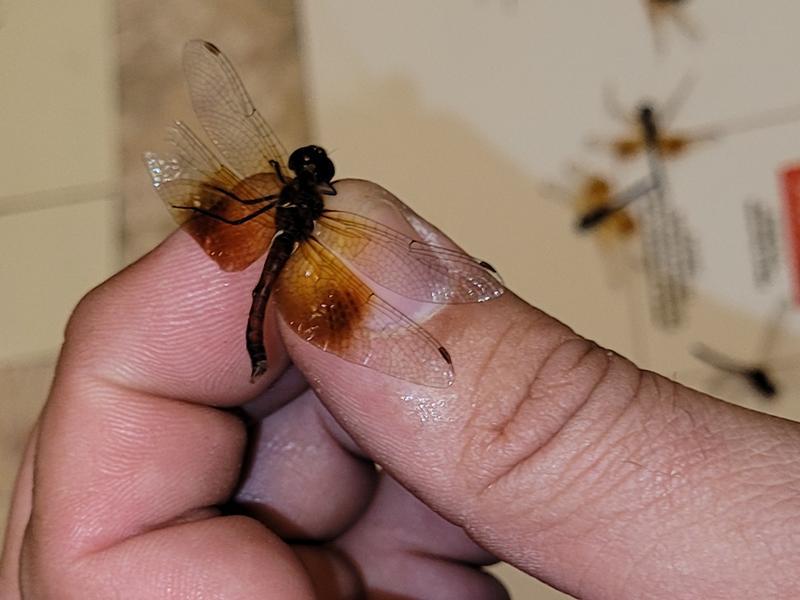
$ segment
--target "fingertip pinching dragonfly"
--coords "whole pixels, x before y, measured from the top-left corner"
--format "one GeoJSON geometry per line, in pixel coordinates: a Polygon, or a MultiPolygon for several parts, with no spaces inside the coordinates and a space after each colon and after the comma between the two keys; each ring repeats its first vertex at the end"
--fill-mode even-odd
{"type": "Polygon", "coordinates": [[[455,380],[451,354],[427,331],[381,297],[351,267],[379,285],[414,301],[442,304],[477,303],[500,297],[505,288],[493,267],[454,248],[433,245],[358,214],[330,207],[327,199],[337,195],[334,164],[324,149],[315,145],[302,146],[288,155],[270,126],[254,106],[233,66],[215,44],[195,39],[185,46],[184,67],[194,111],[213,146],[207,146],[186,124],[178,122],[171,130],[172,153],[166,154],[146,153],[145,160],[153,185],[178,222],[224,271],[241,271],[266,254],[261,274],[254,290],[245,333],[245,345],[251,361],[251,381],[255,381],[268,369],[269,361],[264,342],[264,314],[273,297],[279,312],[296,334],[312,344],[343,359],[413,383],[446,388],[455,380]]]}

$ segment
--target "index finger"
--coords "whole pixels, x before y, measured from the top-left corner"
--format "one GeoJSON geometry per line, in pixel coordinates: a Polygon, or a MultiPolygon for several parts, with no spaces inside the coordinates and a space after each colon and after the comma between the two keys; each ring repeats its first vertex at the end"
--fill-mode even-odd
{"type": "Polygon", "coordinates": [[[275,589],[278,598],[310,597],[307,579],[290,549],[258,523],[243,517],[221,517],[213,507],[229,497],[237,481],[245,443],[245,430],[238,419],[211,406],[240,404],[268,385],[288,360],[275,336],[267,336],[273,368],[258,385],[250,385],[243,341],[249,295],[256,273],[230,274],[220,272],[186,234],[178,233],[149,255],[90,293],[79,305],[70,322],[50,398],[42,416],[35,461],[32,515],[24,542],[21,580],[45,596],[81,589],[82,597],[127,597],[162,597],[168,587],[174,595],[212,596],[224,589],[229,597],[251,597],[252,589],[275,589]]]}
{"type": "Polygon", "coordinates": [[[270,364],[269,372],[254,386],[249,383],[244,339],[252,289],[263,261],[258,261],[239,274],[221,271],[186,234],[178,232],[142,259],[87,295],[77,307],[67,328],[65,351],[60,362],[77,373],[154,395],[213,405],[235,405],[249,399],[269,385],[288,365],[288,359],[278,335],[268,333],[266,340],[270,364]]]}

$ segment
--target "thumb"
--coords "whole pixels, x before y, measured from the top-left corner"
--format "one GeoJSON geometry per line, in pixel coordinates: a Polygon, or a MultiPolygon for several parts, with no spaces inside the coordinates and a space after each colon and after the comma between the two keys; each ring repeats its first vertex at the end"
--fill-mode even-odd
{"type": "MultiPolygon", "coordinates": [[[[764,494],[756,494],[759,477],[750,471],[745,501],[739,476],[754,459],[751,449],[754,439],[770,450],[785,444],[800,451],[797,425],[734,407],[637,368],[633,363],[583,338],[508,291],[499,298],[482,304],[447,305],[421,323],[450,352],[456,376],[450,388],[424,387],[357,366],[311,346],[283,325],[282,334],[290,355],[307,376],[320,398],[362,449],[429,506],[459,526],[493,554],[574,595],[619,598],[670,595],[700,597],[736,584],[746,591],[745,581],[786,581],[796,569],[779,568],[767,550],[762,563],[743,542],[750,527],[759,539],[788,538],[780,519],[764,523],[766,513],[775,517],[775,474],[764,475],[764,494]],[[748,554],[747,567],[724,552],[709,558],[709,543],[748,554]],[[672,581],[666,574],[680,564],[681,581],[672,581]],[[734,460],[743,470],[729,469],[734,460]]],[[[381,188],[365,182],[336,187],[347,194],[368,196],[381,188]]],[[[406,208],[402,213],[415,228],[423,227],[406,208]]],[[[797,507],[796,494],[792,509],[782,508],[788,521],[797,507]]]]}

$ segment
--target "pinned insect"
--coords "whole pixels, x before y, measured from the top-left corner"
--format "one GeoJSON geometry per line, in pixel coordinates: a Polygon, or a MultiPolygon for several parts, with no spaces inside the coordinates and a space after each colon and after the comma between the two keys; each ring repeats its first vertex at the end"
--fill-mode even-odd
{"type": "Polygon", "coordinates": [[[636,200],[645,196],[656,188],[657,183],[650,178],[646,178],[619,192],[613,193],[608,181],[598,176],[590,176],[586,180],[578,198],[580,202],[580,214],[575,227],[581,231],[589,231],[599,229],[607,231],[612,235],[629,236],[635,229],[634,219],[627,210],[628,206],[636,200]]]}
{"type": "Polygon", "coordinates": [[[648,99],[641,102],[632,110],[624,106],[611,88],[604,88],[603,102],[607,112],[627,129],[626,133],[605,138],[594,136],[588,140],[591,146],[609,150],[612,156],[621,161],[628,161],[644,154],[657,155],[660,159],[670,160],[683,156],[690,150],[703,143],[721,139],[728,136],[791,123],[800,120],[800,106],[794,105],[691,128],[678,128],[673,125],[674,121],[690,94],[695,82],[693,77],[685,76],[662,104],[648,99]]]}

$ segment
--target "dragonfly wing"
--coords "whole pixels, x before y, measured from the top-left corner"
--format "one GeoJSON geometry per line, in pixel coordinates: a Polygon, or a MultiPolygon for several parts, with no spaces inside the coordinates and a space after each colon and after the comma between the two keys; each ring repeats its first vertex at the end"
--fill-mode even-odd
{"type": "Polygon", "coordinates": [[[222,220],[234,221],[242,219],[264,206],[265,202],[246,203],[278,192],[280,186],[274,174],[263,174],[242,180],[216,159],[213,153],[185,125],[178,123],[170,133],[174,151],[169,154],[146,153],[144,159],[153,185],[177,222],[194,238],[207,254],[225,270],[233,271],[242,270],[264,254],[274,231],[273,214],[267,211],[239,225],[231,225],[222,220]],[[209,214],[201,214],[196,209],[204,211],[209,214]]]}
{"type": "Polygon", "coordinates": [[[243,178],[253,174],[272,171],[271,161],[276,161],[285,169],[286,152],[272,129],[254,106],[241,80],[230,62],[214,44],[200,40],[192,40],[186,44],[184,52],[184,68],[189,86],[194,110],[209,137],[231,167],[243,178]]]}
{"type": "Polygon", "coordinates": [[[315,239],[301,244],[289,260],[281,273],[276,290],[279,310],[293,331],[305,340],[352,363],[358,364],[401,379],[433,387],[447,387],[453,382],[453,370],[450,358],[446,351],[429,333],[379,297],[332,253],[315,239]]]}
{"type": "Polygon", "coordinates": [[[371,279],[405,297],[426,302],[441,303],[469,303],[486,301],[500,296],[504,289],[499,277],[490,265],[460,251],[417,240],[363,216],[348,212],[331,210],[325,212],[319,220],[315,235],[320,242],[344,258],[371,279]]]}

